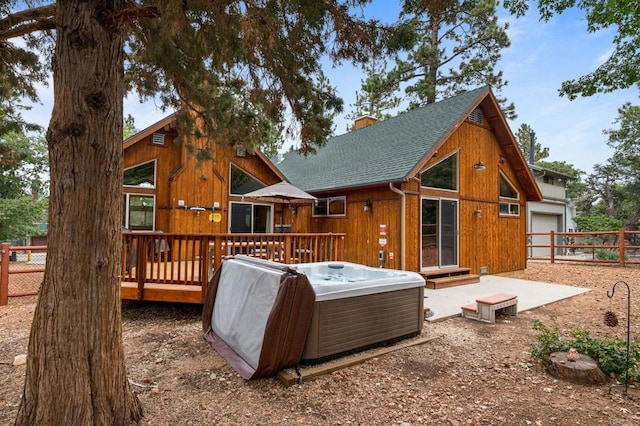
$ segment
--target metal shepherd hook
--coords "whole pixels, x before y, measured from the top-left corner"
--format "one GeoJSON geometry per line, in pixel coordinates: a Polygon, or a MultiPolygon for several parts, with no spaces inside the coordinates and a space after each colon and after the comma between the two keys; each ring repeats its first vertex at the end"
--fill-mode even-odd
{"type": "MultiPolygon", "coordinates": [[[[626,344],[627,342],[626,355],[625,388],[624,394],[627,395],[629,376],[628,378],[629,370],[630,344],[630,288],[628,284],[624,281],[617,281],[613,286],[610,294],[607,290],[607,295],[610,300],[614,295],[616,286],[619,284],[624,284],[627,288],[627,337],[626,344]]],[[[621,386],[619,385],[613,385],[610,387],[621,386]]]]}

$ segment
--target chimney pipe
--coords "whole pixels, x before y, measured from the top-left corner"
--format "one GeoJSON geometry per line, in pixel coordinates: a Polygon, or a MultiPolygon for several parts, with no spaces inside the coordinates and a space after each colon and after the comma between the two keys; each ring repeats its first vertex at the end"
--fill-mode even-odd
{"type": "Polygon", "coordinates": [[[530,138],[529,157],[529,163],[530,165],[534,165],[534,161],[535,141],[535,133],[532,129],[529,134],[530,138]]]}

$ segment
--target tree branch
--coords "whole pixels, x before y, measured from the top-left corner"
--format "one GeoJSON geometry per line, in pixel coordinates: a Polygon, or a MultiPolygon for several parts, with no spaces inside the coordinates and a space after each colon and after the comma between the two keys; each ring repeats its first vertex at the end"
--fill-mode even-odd
{"type": "Polygon", "coordinates": [[[8,15],[5,19],[0,20],[0,40],[5,40],[39,31],[49,30],[55,27],[54,17],[55,15],[55,4],[29,9],[8,15]]]}

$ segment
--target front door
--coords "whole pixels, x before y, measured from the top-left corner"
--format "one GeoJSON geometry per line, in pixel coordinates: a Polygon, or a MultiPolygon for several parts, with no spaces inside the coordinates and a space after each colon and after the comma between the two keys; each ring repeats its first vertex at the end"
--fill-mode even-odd
{"type": "Polygon", "coordinates": [[[458,266],[458,204],[457,200],[447,199],[431,199],[423,198],[421,208],[421,269],[429,269],[447,267],[454,267],[458,266]]]}

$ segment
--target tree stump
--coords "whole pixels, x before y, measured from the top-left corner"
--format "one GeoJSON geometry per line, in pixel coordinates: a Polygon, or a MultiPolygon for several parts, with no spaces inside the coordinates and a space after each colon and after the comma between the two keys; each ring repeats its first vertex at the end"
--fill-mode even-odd
{"type": "Polygon", "coordinates": [[[580,359],[573,361],[567,359],[567,352],[555,352],[550,354],[546,364],[546,368],[549,373],[555,377],[579,384],[591,385],[598,384],[602,384],[607,381],[607,377],[601,369],[596,361],[584,354],[580,354],[580,359]]]}

